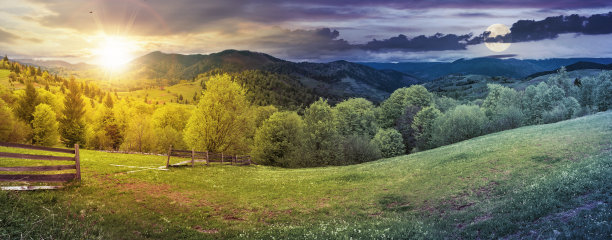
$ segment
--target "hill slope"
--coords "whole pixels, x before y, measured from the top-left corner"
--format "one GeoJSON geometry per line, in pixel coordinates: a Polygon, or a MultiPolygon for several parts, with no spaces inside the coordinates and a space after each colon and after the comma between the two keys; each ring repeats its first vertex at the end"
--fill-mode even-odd
{"type": "MultiPolygon", "coordinates": [[[[125,238],[129,239],[212,238],[318,238],[326,239],[347,238],[465,238],[546,238],[555,236],[605,238],[612,233],[608,223],[612,217],[609,204],[612,196],[612,111],[552,124],[526,127],[484,136],[428,151],[352,166],[302,169],[284,169],[260,166],[243,167],[221,166],[175,168],[167,171],[157,170],[167,159],[163,156],[117,154],[82,150],[83,181],[81,186],[58,191],[9,193],[0,191],[0,235],[4,238],[37,238],[52,236],[56,238],[125,238]]],[[[23,164],[23,161],[2,159],[4,165],[23,164]]],[[[0,148],[0,151],[25,152],[17,149],[0,148]]],[[[174,157],[171,162],[182,161],[174,157]]]]}

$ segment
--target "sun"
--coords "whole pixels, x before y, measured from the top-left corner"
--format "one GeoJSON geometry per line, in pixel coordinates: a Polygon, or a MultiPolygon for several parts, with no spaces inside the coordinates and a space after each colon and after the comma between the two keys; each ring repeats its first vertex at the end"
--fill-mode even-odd
{"type": "MultiPolygon", "coordinates": [[[[485,30],[490,32],[490,33],[489,37],[494,38],[497,36],[504,36],[510,33],[510,29],[506,26],[502,24],[493,24],[485,30]]],[[[492,51],[497,52],[502,52],[506,50],[510,47],[511,43],[507,41],[505,43],[503,40],[499,40],[495,42],[485,42],[485,46],[492,51]]]]}
{"type": "Polygon", "coordinates": [[[98,47],[94,52],[97,57],[98,66],[99,65],[108,71],[117,71],[121,70],[125,67],[127,63],[133,59],[132,51],[134,50],[134,44],[129,40],[123,37],[113,36],[107,36],[103,38],[98,47]]]}

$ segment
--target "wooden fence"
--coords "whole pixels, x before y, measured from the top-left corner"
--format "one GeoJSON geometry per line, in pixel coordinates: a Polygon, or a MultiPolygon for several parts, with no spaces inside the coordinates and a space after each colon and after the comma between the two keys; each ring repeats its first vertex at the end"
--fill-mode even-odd
{"type": "MultiPolygon", "coordinates": [[[[0,171],[17,172],[21,172],[25,171],[30,172],[57,171],[75,169],[76,173],[48,174],[4,174],[0,175],[0,181],[17,182],[66,182],[74,180],[81,181],[79,147],[76,143],[74,149],[66,149],[36,146],[21,144],[0,142],[0,146],[7,147],[29,149],[74,154],[74,157],[61,156],[39,155],[24,154],[16,153],[0,152],[0,157],[7,158],[12,158],[38,160],[63,161],[75,161],[74,165],[33,166],[0,167],[0,171]]],[[[24,190],[47,189],[55,189],[63,187],[61,186],[14,186],[10,187],[1,187],[2,190],[24,190]]]]}
{"type": "Polygon", "coordinates": [[[168,151],[167,157],[166,168],[172,167],[185,166],[190,164],[192,167],[197,163],[204,163],[208,166],[210,163],[217,162],[222,164],[239,165],[248,165],[252,164],[251,156],[237,155],[230,155],[222,153],[202,152],[191,150],[177,150],[170,147],[168,151]],[[184,161],[174,164],[170,164],[170,160],[171,156],[185,158],[190,158],[191,160],[184,161]]]}

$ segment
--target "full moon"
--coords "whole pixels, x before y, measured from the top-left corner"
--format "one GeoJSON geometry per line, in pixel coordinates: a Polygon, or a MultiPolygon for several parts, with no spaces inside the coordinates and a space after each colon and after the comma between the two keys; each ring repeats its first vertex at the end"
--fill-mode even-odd
{"type": "MultiPolygon", "coordinates": [[[[490,33],[489,37],[494,38],[497,36],[503,36],[509,33],[510,33],[510,29],[506,26],[502,24],[493,24],[486,29],[486,31],[490,32],[490,33]]],[[[503,42],[503,40],[499,40],[495,42],[485,42],[486,47],[492,51],[497,52],[502,52],[509,48],[511,44],[511,43],[507,42],[503,42]]]]}

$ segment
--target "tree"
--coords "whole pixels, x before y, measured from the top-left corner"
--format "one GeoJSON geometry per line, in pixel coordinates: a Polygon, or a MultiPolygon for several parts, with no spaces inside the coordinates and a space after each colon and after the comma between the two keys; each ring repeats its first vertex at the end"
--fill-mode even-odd
{"type": "Polygon", "coordinates": [[[610,109],[612,109],[612,77],[608,71],[607,75],[604,75],[604,73],[600,74],[599,78],[602,78],[602,82],[597,89],[596,94],[596,101],[595,101],[599,111],[606,111],[610,109]]]}
{"type": "Polygon", "coordinates": [[[149,152],[153,150],[154,144],[154,136],[149,115],[143,114],[134,114],[132,118],[129,120],[125,135],[125,138],[121,146],[121,149],[126,150],[134,150],[140,152],[149,152]]]}
{"type": "Polygon", "coordinates": [[[520,100],[517,92],[513,89],[496,84],[489,84],[487,85],[489,92],[482,105],[486,115],[490,117],[500,112],[505,108],[510,107],[519,107],[520,100]]]}
{"type": "Polygon", "coordinates": [[[4,61],[8,62],[9,60],[6,54],[5,55],[3,59],[3,61],[4,61]]]}
{"type": "Polygon", "coordinates": [[[432,138],[433,133],[434,129],[434,121],[442,114],[439,110],[433,106],[428,107],[424,108],[415,115],[411,127],[414,131],[416,142],[416,147],[420,150],[424,150],[429,149],[433,147],[432,138]]]}
{"type": "Polygon", "coordinates": [[[335,119],[337,123],[338,133],[343,136],[350,136],[352,135],[365,136],[369,138],[373,137],[376,133],[377,129],[375,109],[373,104],[369,101],[363,98],[352,98],[339,103],[334,107],[335,119]]]}
{"type": "Polygon", "coordinates": [[[385,128],[392,127],[396,119],[401,116],[408,105],[416,106],[422,108],[431,105],[433,99],[433,95],[427,91],[427,89],[421,85],[414,85],[407,88],[401,88],[394,91],[387,100],[384,101],[380,106],[378,123],[380,127],[385,128]]]}
{"type": "Polygon", "coordinates": [[[34,113],[32,122],[33,132],[33,140],[34,144],[46,146],[53,146],[57,144],[59,135],[58,132],[58,124],[56,118],[56,114],[49,105],[45,104],[39,104],[36,108],[34,113]]]}
{"type": "Polygon", "coordinates": [[[250,119],[247,115],[250,106],[245,97],[245,92],[241,86],[232,81],[228,74],[212,76],[207,83],[207,89],[204,91],[199,103],[190,118],[185,129],[184,136],[185,141],[189,147],[202,151],[225,152],[229,150],[238,151],[244,151],[245,131],[248,127],[250,119]]]}
{"type": "Polygon", "coordinates": [[[170,105],[166,105],[155,110],[152,116],[152,121],[157,141],[156,140],[157,150],[161,152],[166,151],[171,146],[176,149],[184,149],[186,146],[183,140],[183,131],[191,114],[184,106],[172,104],[170,105]]]}
{"type": "Polygon", "coordinates": [[[38,98],[38,94],[31,81],[27,81],[26,86],[25,95],[21,97],[18,101],[17,116],[21,119],[30,124],[33,119],[33,114],[37,105],[40,103],[38,98]]]}
{"type": "Polygon", "coordinates": [[[382,156],[386,158],[401,155],[404,153],[404,146],[401,134],[396,130],[392,128],[387,129],[380,129],[371,141],[375,145],[380,149],[382,156]]]}
{"type": "Polygon", "coordinates": [[[304,125],[302,118],[294,112],[275,112],[272,116],[263,122],[261,127],[257,129],[252,153],[256,162],[259,164],[286,167],[293,167],[301,165],[299,162],[301,158],[298,153],[302,145],[302,140],[304,125]]]}
{"type": "Polygon", "coordinates": [[[432,138],[433,141],[436,146],[440,146],[455,143],[464,140],[479,136],[483,133],[484,127],[488,120],[484,112],[477,106],[460,105],[454,109],[442,115],[435,120],[434,125],[434,130],[432,138]]]}
{"type": "Polygon", "coordinates": [[[114,105],[113,100],[111,94],[107,94],[104,103],[106,107],[112,109],[114,105]]]}
{"type": "Polygon", "coordinates": [[[9,136],[13,129],[14,120],[13,117],[11,108],[7,105],[5,101],[0,98],[0,141],[7,142],[9,141],[9,136]]]}
{"type": "Polygon", "coordinates": [[[415,132],[411,126],[414,120],[415,115],[421,110],[421,108],[413,105],[409,105],[401,116],[396,120],[394,128],[402,135],[404,146],[405,144],[405,149],[404,153],[411,153],[412,149],[416,147],[416,143],[415,132]]]}
{"type": "Polygon", "coordinates": [[[74,78],[72,78],[68,85],[68,93],[64,100],[64,105],[63,116],[60,121],[60,135],[65,146],[70,147],[77,143],[82,144],[85,142],[85,124],[83,121],[83,117],[85,114],[85,104],[82,98],[80,90],[74,78]]]}
{"type": "Polygon", "coordinates": [[[326,100],[321,99],[311,104],[305,111],[304,117],[305,127],[305,138],[304,157],[307,161],[302,162],[303,166],[317,166],[334,165],[342,158],[340,150],[339,152],[340,142],[340,136],[338,133],[333,114],[332,109],[329,105],[326,100]]]}

